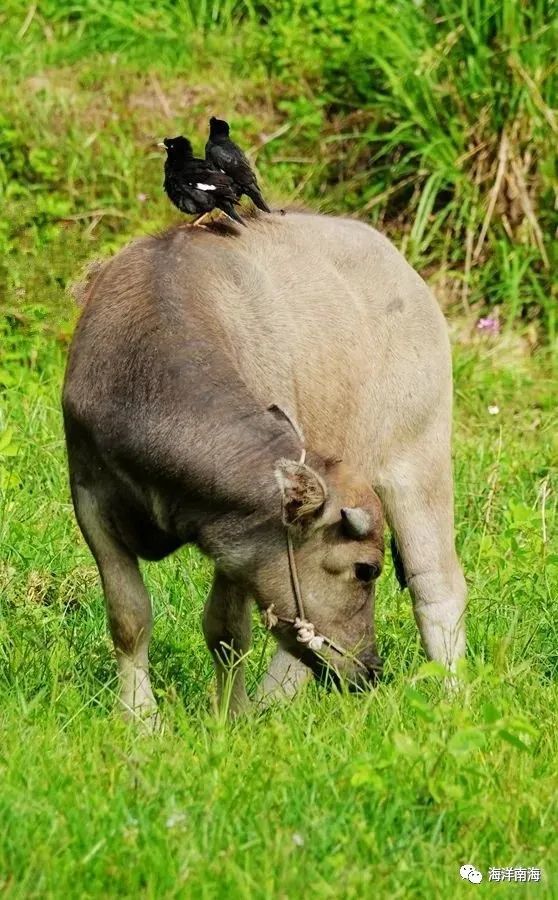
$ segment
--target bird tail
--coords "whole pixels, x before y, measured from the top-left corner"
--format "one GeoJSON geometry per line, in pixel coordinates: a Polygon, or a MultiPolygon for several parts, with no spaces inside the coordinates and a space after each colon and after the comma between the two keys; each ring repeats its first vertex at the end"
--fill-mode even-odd
{"type": "Polygon", "coordinates": [[[223,202],[220,208],[232,219],[236,222],[246,227],[245,223],[235,209],[232,203],[227,202],[223,202]]]}
{"type": "Polygon", "coordinates": [[[272,211],[271,210],[265,201],[260,191],[256,188],[252,188],[246,192],[249,198],[250,198],[259,210],[269,213],[272,211]]]}

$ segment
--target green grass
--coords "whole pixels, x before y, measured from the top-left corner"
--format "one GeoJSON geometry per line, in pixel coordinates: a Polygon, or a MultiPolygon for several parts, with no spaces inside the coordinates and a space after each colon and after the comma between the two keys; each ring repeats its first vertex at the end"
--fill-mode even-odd
{"type": "MultiPolygon", "coordinates": [[[[41,2],[35,6],[9,0],[0,13],[0,48],[3,103],[0,134],[0,890],[2,897],[115,897],[465,897],[478,890],[524,896],[520,885],[474,887],[459,880],[459,865],[471,861],[486,874],[490,865],[542,867],[543,883],[526,890],[532,897],[557,896],[558,596],[555,304],[549,277],[555,216],[555,26],[550,3],[442,2],[436,6],[403,2],[353,3],[160,2],[41,2]],[[112,252],[134,236],[158,230],[176,219],[161,193],[161,160],[153,144],[161,135],[187,131],[201,144],[209,111],[230,116],[242,141],[254,149],[267,194],[361,216],[385,228],[429,279],[452,318],[456,392],[455,458],[457,539],[470,589],[468,658],[456,698],[446,696],[438,673],[424,664],[407,594],[399,592],[389,564],[379,583],[377,629],[387,677],[368,695],[327,694],[312,686],[291,705],[228,727],[212,715],[213,671],[201,634],[200,617],[211,568],[193,549],[145,569],[157,616],[152,647],[153,679],[165,722],[163,735],[145,739],[123,725],[115,714],[115,668],[96,569],[75,525],[67,486],[59,401],[65,354],[76,311],[64,290],[87,259],[112,252]],[[504,128],[509,138],[508,172],[525,181],[543,243],[521,204],[513,206],[510,180],[495,207],[478,259],[473,259],[488,205],[504,128]],[[505,328],[497,338],[484,338],[474,326],[485,309],[499,310],[505,328]]],[[[271,648],[258,622],[248,681],[255,686],[271,648]]]]}
{"type": "MultiPolygon", "coordinates": [[[[387,670],[385,682],[369,696],[329,695],[312,687],[290,707],[229,727],[212,718],[212,670],[199,627],[210,566],[193,551],[183,551],[164,563],[145,567],[157,614],[152,653],[155,686],[164,712],[165,734],[148,740],[123,727],[114,713],[115,670],[95,568],[74,522],[68,493],[58,400],[64,353],[60,346],[22,330],[4,336],[4,346],[20,358],[2,405],[0,543],[3,549],[0,573],[0,882],[7,897],[118,896],[347,897],[464,895],[472,888],[459,882],[458,866],[469,860],[486,873],[489,866],[542,866],[545,885],[533,887],[533,896],[555,896],[558,726],[558,556],[551,542],[556,529],[556,493],[552,480],[556,427],[550,363],[545,357],[531,359],[513,338],[475,347],[455,346],[457,406],[455,452],[458,542],[470,586],[469,657],[459,698],[447,699],[436,673],[424,668],[407,595],[399,592],[389,567],[379,584],[378,635],[387,670]],[[499,405],[499,415],[489,415],[487,406],[499,405]]],[[[249,662],[252,685],[260,675],[267,649],[260,627],[249,662]]]]}

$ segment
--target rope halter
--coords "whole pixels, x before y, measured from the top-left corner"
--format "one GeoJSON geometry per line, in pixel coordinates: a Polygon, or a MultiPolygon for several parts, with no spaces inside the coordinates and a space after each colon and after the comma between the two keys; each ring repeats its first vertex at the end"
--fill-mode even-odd
{"type": "MultiPolygon", "coordinates": [[[[314,624],[306,618],[304,603],[300,586],[293,543],[291,526],[286,525],[286,541],[289,571],[296,612],[296,616],[292,618],[281,616],[275,611],[275,605],[272,603],[262,611],[262,619],[266,629],[271,630],[281,623],[290,625],[296,633],[296,641],[319,655],[324,646],[334,651],[341,656],[348,658],[366,670],[365,664],[355,655],[339,644],[318,632],[314,624]]],[[[288,421],[291,427],[301,443],[302,447],[298,465],[304,465],[306,458],[306,450],[304,436],[300,428],[286,411],[274,403],[268,409],[279,414],[288,421]]]]}

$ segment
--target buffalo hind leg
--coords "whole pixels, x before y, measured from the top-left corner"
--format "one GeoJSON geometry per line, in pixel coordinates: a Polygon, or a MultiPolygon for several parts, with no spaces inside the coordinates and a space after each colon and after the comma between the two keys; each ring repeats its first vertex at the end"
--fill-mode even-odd
{"type": "Polygon", "coordinates": [[[234,718],[247,710],[249,703],[245,683],[245,656],[251,643],[251,626],[250,601],[244,590],[217,571],[204,609],[203,626],[206,642],[214,660],[217,682],[217,698],[219,710],[227,713],[229,717],[234,718]]]}
{"type": "Polygon", "coordinates": [[[457,661],[465,653],[465,631],[464,618],[466,598],[465,580],[455,551],[453,513],[453,484],[449,450],[444,439],[438,442],[434,439],[405,458],[400,458],[379,486],[387,518],[393,533],[400,560],[399,576],[404,578],[412,596],[414,613],[428,659],[437,660],[453,670],[457,661]]]}
{"type": "Polygon", "coordinates": [[[152,614],[151,603],[140,572],[137,558],[121,545],[105,528],[94,497],[85,489],[76,486],[73,492],[77,520],[95,559],[99,570],[105,597],[109,625],[115,649],[119,675],[119,695],[125,719],[141,720],[148,729],[153,730],[157,724],[157,706],[152,691],[149,674],[148,647],[152,630],[152,614]]]}

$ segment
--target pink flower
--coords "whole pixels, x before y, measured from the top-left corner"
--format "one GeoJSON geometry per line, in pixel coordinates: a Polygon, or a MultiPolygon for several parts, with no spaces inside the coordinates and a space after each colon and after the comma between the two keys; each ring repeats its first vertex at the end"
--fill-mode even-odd
{"type": "Polygon", "coordinates": [[[137,198],[138,202],[143,203],[145,203],[148,198],[148,195],[142,192],[137,194],[137,198]]]}
{"type": "Polygon", "coordinates": [[[479,319],[476,326],[479,331],[494,335],[498,335],[500,332],[500,322],[497,315],[484,317],[479,319]]]}

